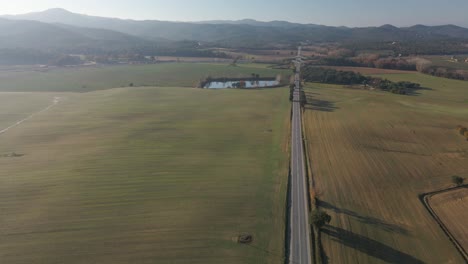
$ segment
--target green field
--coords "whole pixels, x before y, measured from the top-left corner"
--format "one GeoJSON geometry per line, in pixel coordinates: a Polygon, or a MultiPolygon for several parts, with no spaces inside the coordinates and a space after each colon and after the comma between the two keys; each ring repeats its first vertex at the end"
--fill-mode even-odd
{"type": "Polygon", "coordinates": [[[128,87],[131,82],[136,86],[181,87],[196,87],[200,80],[209,76],[214,77],[250,77],[252,73],[258,74],[262,77],[276,77],[277,74],[290,74],[289,71],[276,70],[267,68],[266,65],[252,64],[245,64],[235,67],[224,64],[192,63],[163,63],[165,64],[112,66],[57,69],[52,69],[46,72],[27,70],[23,71],[19,70],[15,71],[0,71],[0,91],[58,91],[83,92],[113,88],[120,87],[128,87]]]}
{"type": "Polygon", "coordinates": [[[16,122],[25,118],[38,111],[39,110],[44,108],[51,104],[53,100],[53,96],[49,94],[38,94],[10,93],[0,93],[0,131],[5,128],[10,126],[16,122]]]}
{"type": "Polygon", "coordinates": [[[468,58],[468,55],[460,55],[455,57],[459,58],[459,62],[456,62],[451,60],[451,56],[429,56],[424,58],[427,59],[433,63],[433,65],[455,69],[466,70],[468,70],[468,63],[464,62],[465,59],[468,58]]]}
{"type": "MultiPolygon", "coordinates": [[[[281,263],[284,253],[285,209],[288,165],[289,115],[288,89],[252,90],[210,90],[183,88],[146,88],[115,89],[85,93],[66,93],[58,105],[0,136],[0,263],[251,263],[281,263]],[[254,243],[248,246],[236,244],[236,236],[244,231],[254,235],[254,243]],[[1,155],[13,152],[25,155],[17,158],[5,157],[1,155]]],[[[2,105],[2,111],[28,114],[44,107],[57,94],[53,93],[24,93],[11,96],[8,105],[2,105]],[[23,110],[25,104],[32,106],[23,110]]],[[[125,79],[110,68],[96,72],[86,69],[78,70],[77,75],[63,75],[63,80],[78,80],[88,75],[103,80],[108,77],[125,79]]],[[[59,72],[50,72],[56,77],[47,80],[51,86],[44,86],[32,78],[25,80],[23,85],[33,90],[62,89],[58,84],[59,72]]],[[[106,88],[117,80],[95,81],[95,87],[106,88]]],[[[153,75],[142,66],[137,72],[149,78],[153,75]]],[[[177,82],[177,77],[158,75],[163,78],[177,82]]],[[[12,119],[5,120],[1,114],[0,125],[8,124],[12,119]]],[[[195,76],[209,65],[202,65],[198,73],[183,73],[195,76]]],[[[180,80],[180,85],[191,85],[187,80],[180,80]]],[[[14,79],[2,83],[3,89],[8,82],[14,79]]]]}
{"type": "Polygon", "coordinates": [[[381,76],[394,81],[411,81],[420,83],[426,88],[411,96],[396,95],[384,92],[348,89],[337,85],[307,84],[308,103],[304,118],[308,150],[320,206],[332,215],[332,222],[324,231],[322,236],[324,252],[329,263],[464,263],[462,258],[434,220],[430,216],[418,198],[419,194],[445,188],[451,186],[451,175],[468,176],[468,142],[455,130],[458,124],[468,125],[468,82],[445,79],[419,74],[390,74],[381,76]]]}

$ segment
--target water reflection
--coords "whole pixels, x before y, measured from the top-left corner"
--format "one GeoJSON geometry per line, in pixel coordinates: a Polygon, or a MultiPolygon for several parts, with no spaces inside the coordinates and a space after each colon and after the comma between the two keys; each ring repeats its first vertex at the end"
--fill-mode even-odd
{"type": "Polygon", "coordinates": [[[253,88],[272,87],[280,85],[279,81],[275,80],[252,80],[250,81],[232,81],[220,82],[216,81],[206,84],[204,88],[211,89],[217,89],[236,88],[253,88]]]}

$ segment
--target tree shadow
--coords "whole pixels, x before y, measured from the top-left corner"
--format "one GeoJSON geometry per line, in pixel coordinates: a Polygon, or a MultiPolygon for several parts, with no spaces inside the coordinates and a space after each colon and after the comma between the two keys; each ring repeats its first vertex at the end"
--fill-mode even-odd
{"type": "Polygon", "coordinates": [[[423,264],[424,262],[410,255],[395,249],[382,243],[377,241],[349,231],[336,227],[328,226],[321,231],[331,237],[332,240],[339,242],[348,247],[350,247],[366,254],[372,256],[388,263],[392,263],[419,264],[423,264]]]}
{"type": "Polygon", "coordinates": [[[355,212],[354,211],[342,208],[339,208],[324,201],[318,200],[319,207],[327,209],[335,212],[336,213],[341,213],[355,218],[359,221],[365,224],[368,224],[376,226],[384,230],[389,232],[393,232],[402,234],[407,235],[409,234],[408,230],[398,225],[386,222],[380,219],[373,217],[366,216],[362,216],[355,212]]]}
{"type": "Polygon", "coordinates": [[[421,94],[420,90],[421,91],[431,91],[434,89],[425,87],[418,87],[420,88],[407,89],[406,91],[406,95],[411,96],[420,96],[421,94]]]}
{"type": "Polygon", "coordinates": [[[306,109],[308,109],[316,111],[329,112],[333,112],[339,108],[335,106],[336,105],[332,102],[324,100],[309,98],[307,98],[307,102],[304,107],[306,109]]]}

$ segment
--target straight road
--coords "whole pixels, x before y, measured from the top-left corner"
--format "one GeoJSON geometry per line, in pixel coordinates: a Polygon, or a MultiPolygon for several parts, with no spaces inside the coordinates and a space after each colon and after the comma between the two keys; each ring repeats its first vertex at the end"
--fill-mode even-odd
{"type": "Polygon", "coordinates": [[[291,170],[291,182],[290,199],[291,203],[290,216],[290,258],[289,256],[290,263],[311,264],[311,249],[310,234],[308,202],[308,196],[304,162],[304,158],[302,136],[302,124],[300,100],[300,70],[301,66],[300,53],[300,48],[296,65],[296,70],[294,94],[292,109],[292,117],[291,170]]]}

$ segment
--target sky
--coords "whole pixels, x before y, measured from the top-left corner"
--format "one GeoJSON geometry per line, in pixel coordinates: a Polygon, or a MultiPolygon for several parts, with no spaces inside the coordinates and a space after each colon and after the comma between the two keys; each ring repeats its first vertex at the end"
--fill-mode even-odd
{"type": "Polygon", "coordinates": [[[448,1],[434,0],[291,0],[198,0],[13,0],[0,0],[0,14],[17,14],[41,11],[51,8],[63,8],[73,12],[99,16],[135,19],[140,20],[148,19],[174,21],[235,20],[249,18],[262,21],[283,20],[294,22],[319,24],[333,26],[379,26],[385,24],[392,24],[398,26],[408,26],[418,24],[432,25],[453,24],[468,27],[468,0],[452,0],[448,1]]]}

